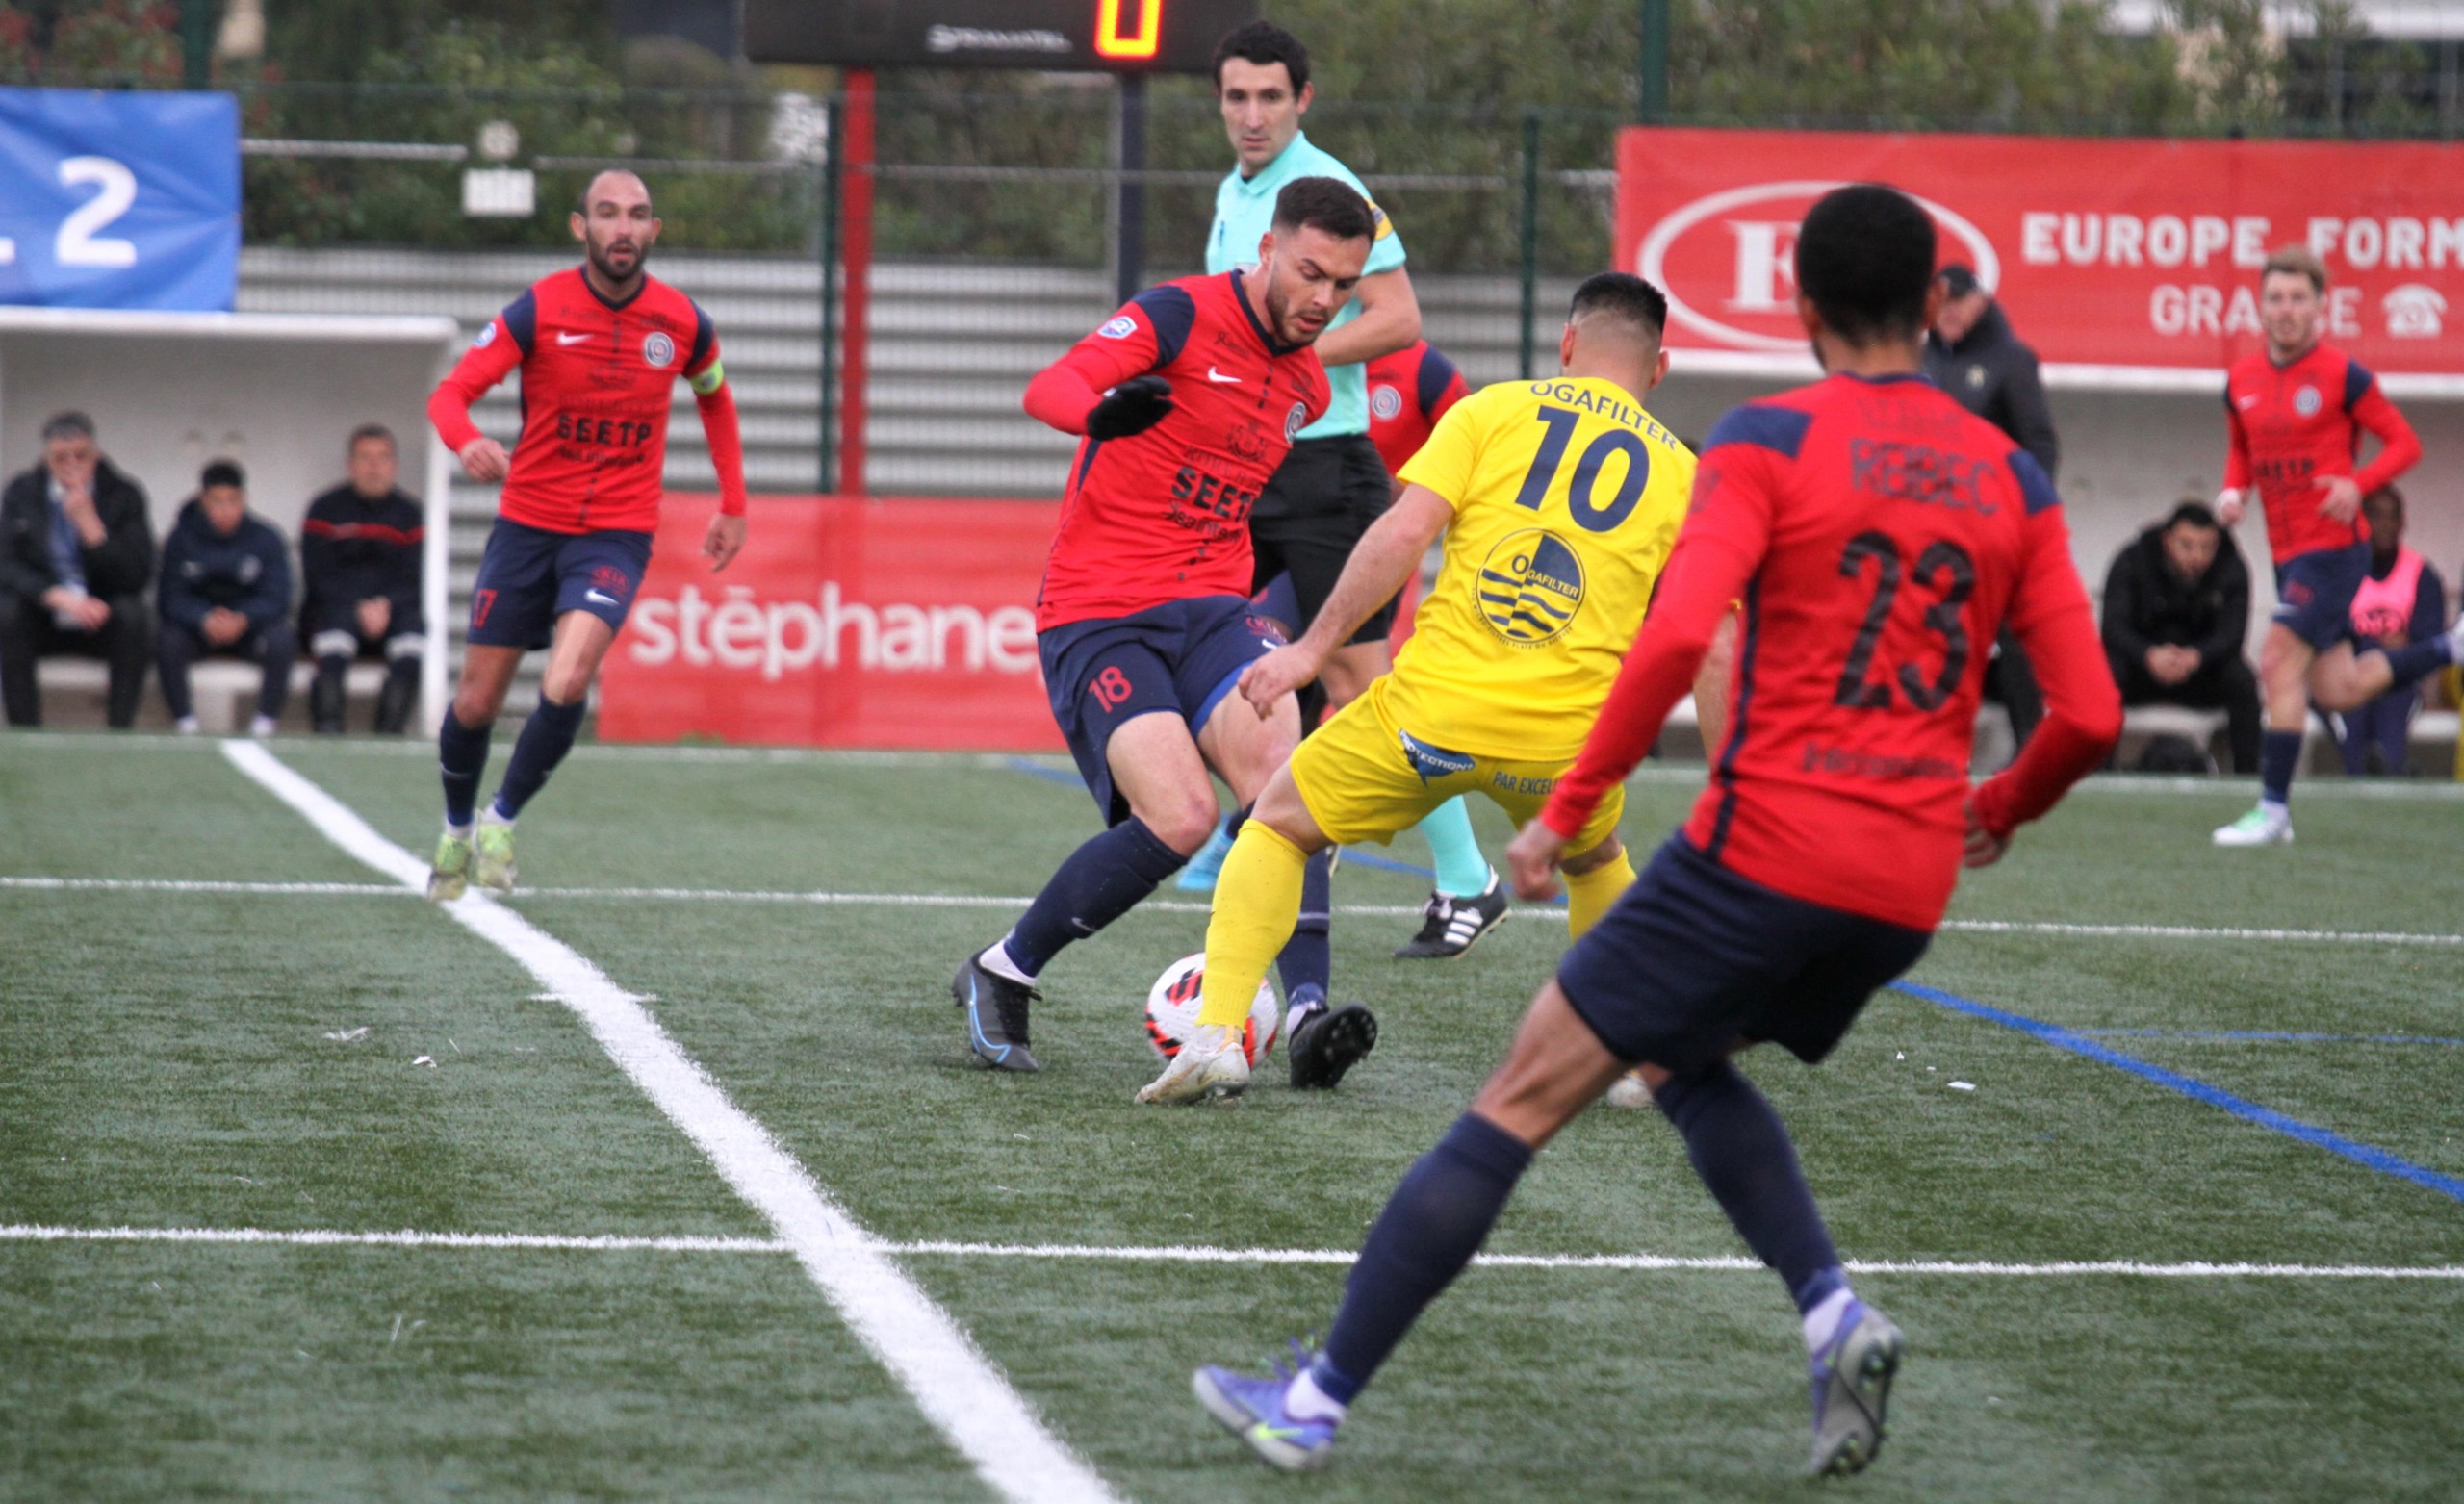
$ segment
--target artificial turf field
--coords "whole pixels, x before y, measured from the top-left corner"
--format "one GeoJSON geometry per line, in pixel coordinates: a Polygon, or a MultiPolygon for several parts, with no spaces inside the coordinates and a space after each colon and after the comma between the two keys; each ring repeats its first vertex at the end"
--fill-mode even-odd
{"type": "MultiPolygon", "coordinates": [[[[1864,1293],[1912,1341],[1882,1459],[1858,1480],[1807,1482],[1803,1353],[1785,1293],[1742,1254],[1657,1114],[1594,1109],[1542,1156],[1488,1246],[1527,1262],[1469,1270],[1356,1408],[1327,1474],[1287,1479],[1252,1462],[1188,1397],[1194,1364],[1256,1362],[1330,1316],[1348,1255],[1396,1179],[1468,1102],[1565,939],[1553,916],[1527,910],[1456,963],[1392,962],[1424,881],[1355,860],[1336,882],[1335,944],[1337,992],[1378,1009],[1382,1042],[1334,1095],[1295,1097],[1273,1067],[1238,1109],[1142,1109],[1129,1097],[1153,1072],[1137,1007],[1156,971],[1200,943],[1203,912],[1153,905],[1054,964],[1034,1024],[1040,1077],[972,1069],[945,987],[956,961],[1014,917],[1008,905],[891,901],[1024,896],[1094,824],[1092,805],[1053,762],[582,748],[524,822],[516,912],[633,994],[714,1084],[869,1234],[1115,1496],[1150,1500],[1796,1499],[1823,1490],[1873,1499],[2451,1499],[2464,1473],[2464,806],[2452,786],[2303,786],[2294,849],[2217,853],[2205,833],[2247,805],[2248,787],[2096,781],[1960,893],[1951,929],[1820,1071],[1752,1056],[1747,1068],[1788,1119],[1842,1252],[1864,1293]],[[1153,1249],[1313,1252],[1316,1262],[1175,1262],[1153,1249]]],[[[1026,1466],[962,1456],[915,1392],[874,1357],[773,1226],[516,956],[354,859],[212,742],[29,734],[0,742],[0,1498],[987,1498],[1032,1488],[1026,1466]],[[301,1241],[298,1235],[403,1232],[535,1241],[301,1241]],[[165,1228],[282,1235],[283,1240],[142,1238],[165,1228]]],[[[437,791],[425,746],[278,741],[275,757],[414,854],[432,843],[437,791]]],[[[1624,830],[1646,848],[1679,819],[1694,785],[1673,769],[1637,778],[1624,830]]]]}

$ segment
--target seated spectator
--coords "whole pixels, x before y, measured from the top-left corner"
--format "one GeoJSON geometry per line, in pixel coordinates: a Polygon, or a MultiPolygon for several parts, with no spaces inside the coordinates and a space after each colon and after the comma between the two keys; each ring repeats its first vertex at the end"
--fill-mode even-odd
{"type": "Polygon", "coordinates": [[[374,730],[390,735],[403,732],[419,685],[424,644],[422,609],[423,511],[419,503],[397,488],[397,444],[389,430],[372,422],[352,431],[347,447],[348,480],[316,497],[307,510],[300,542],[304,594],[299,629],[318,664],[309,704],[316,731],[339,734],[345,727],[345,679],[354,657],[382,657],[388,668],[375,711],[374,730]]]}
{"type": "Polygon", "coordinates": [[[2117,556],[2108,574],[2102,603],[2102,638],[2125,706],[2158,702],[2226,711],[2232,763],[2237,775],[2258,772],[2261,747],[2261,706],[2256,675],[2244,656],[2249,607],[2248,574],[2239,551],[2205,503],[2193,499],[2182,501],[2164,522],[2147,528],[2117,556]]]}
{"type": "Polygon", "coordinates": [[[287,546],[276,528],[247,512],[244,474],[236,462],[217,459],[201,471],[199,495],[185,504],[165,542],[158,599],[161,617],[159,663],[165,696],[180,732],[194,733],[199,727],[191,694],[190,668],[197,657],[207,654],[237,655],[262,665],[262,679],[250,735],[266,736],[274,730],[288,694],[290,669],[296,655],[296,639],[291,625],[291,574],[287,546]]]}
{"type": "MultiPolygon", "coordinates": [[[[2448,625],[2444,581],[2420,554],[2400,544],[2406,519],[2402,495],[2391,485],[2372,493],[2362,502],[2373,554],[2369,574],[2353,601],[2349,621],[2362,648],[2394,648],[2441,633],[2448,625]]],[[[2408,766],[2410,723],[2420,701],[2421,686],[2408,684],[2342,716],[2341,747],[2348,775],[2403,774],[2408,766]]]]}
{"type": "Polygon", "coordinates": [[[154,543],[144,492],[99,452],[93,420],[73,410],[53,417],[42,427],[43,463],[12,479],[0,498],[0,700],[11,727],[34,727],[41,724],[37,661],[46,654],[73,653],[105,659],[109,666],[108,725],[122,729],[132,725],[154,638],[144,597],[154,574],[154,543]]]}

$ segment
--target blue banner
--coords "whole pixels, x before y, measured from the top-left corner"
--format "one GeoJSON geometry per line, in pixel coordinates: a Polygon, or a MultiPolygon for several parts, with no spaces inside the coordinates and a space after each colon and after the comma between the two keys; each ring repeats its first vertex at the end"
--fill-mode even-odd
{"type": "Polygon", "coordinates": [[[235,300],[241,232],[241,189],[238,101],[227,93],[97,91],[0,88],[0,303],[95,308],[229,311],[235,300]]]}

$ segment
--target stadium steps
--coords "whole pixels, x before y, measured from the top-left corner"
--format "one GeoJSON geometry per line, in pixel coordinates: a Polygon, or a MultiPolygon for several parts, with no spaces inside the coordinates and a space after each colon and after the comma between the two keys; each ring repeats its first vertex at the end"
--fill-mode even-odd
{"type": "MultiPolygon", "coordinates": [[[[1018,403],[1025,380],[1103,318],[1113,305],[1108,276],[1095,269],[970,263],[882,263],[873,269],[867,480],[875,493],[926,496],[1056,497],[1074,443],[1026,417],[1018,403]]],[[[756,492],[801,494],[815,490],[819,469],[820,272],[812,260],[775,256],[713,256],[661,252],[654,270],[692,295],[716,322],[743,429],[748,486],[756,492]]],[[[572,252],[251,247],[243,252],[239,307],[244,311],[444,316],[456,319],[466,340],[533,281],[574,265],[572,252]]],[[[1476,384],[1515,374],[1520,287],[1511,277],[1432,277],[1416,284],[1430,337],[1453,356],[1476,384]]],[[[496,506],[495,489],[456,482],[452,494],[449,648],[458,663],[470,585],[496,506]]],[[[675,490],[706,491],[714,484],[689,390],[677,387],[664,479],[675,490]]],[[[509,446],[519,430],[520,401],[509,382],[475,407],[480,429],[509,446]]],[[[1571,280],[1543,283],[1540,354],[1548,360],[1571,280]]],[[[535,701],[535,656],[508,702],[518,715],[535,701]]]]}

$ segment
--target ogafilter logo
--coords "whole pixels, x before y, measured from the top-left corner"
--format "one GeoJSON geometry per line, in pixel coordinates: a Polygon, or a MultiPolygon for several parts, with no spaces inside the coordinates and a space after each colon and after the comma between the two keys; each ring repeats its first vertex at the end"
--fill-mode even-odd
{"type": "MultiPolygon", "coordinates": [[[[1716,348],[1798,354],[1807,344],[1795,313],[1794,251],[1798,225],[1816,199],[1846,183],[1835,181],[1784,181],[1745,186],[1700,197],[1664,215],[1644,235],[1636,254],[1635,271],[1667,293],[1672,324],[1716,348]]],[[[1990,240],[1969,220],[1943,205],[1918,197],[1937,224],[1943,261],[1964,260],[1989,291],[1999,284],[2000,260],[1990,240]]]]}

